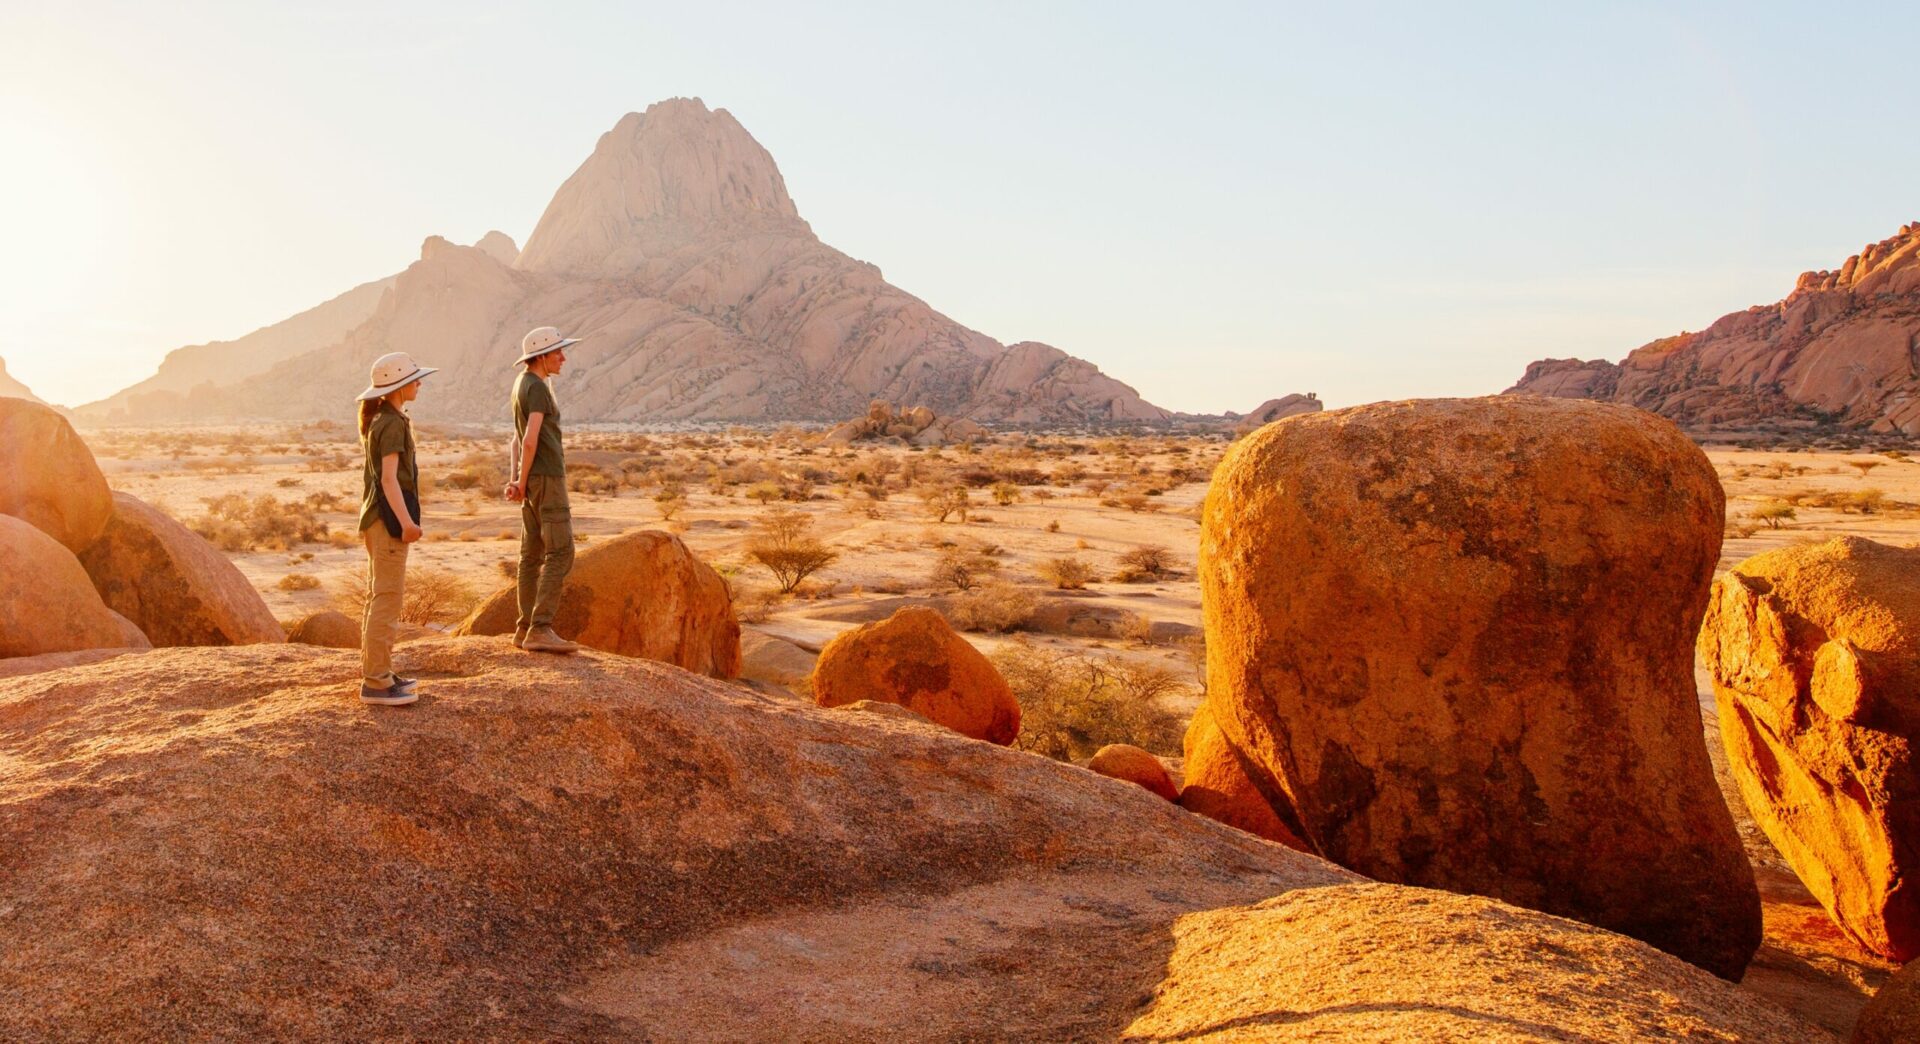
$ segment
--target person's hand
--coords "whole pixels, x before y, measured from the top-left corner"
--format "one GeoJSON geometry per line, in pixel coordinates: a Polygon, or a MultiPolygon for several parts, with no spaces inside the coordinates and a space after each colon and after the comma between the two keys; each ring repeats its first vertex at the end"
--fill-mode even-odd
{"type": "Polygon", "coordinates": [[[401,539],[402,543],[409,544],[419,541],[423,534],[422,528],[418,525],[408,521],[403,521],[401,539]]]}
{"type": "Polygon", "coordinates": [[[507,501],[517,503],[524,499],[524,489],[521,483],[517,482],[509,482],[504,489],[504,496],[507,501]]]}

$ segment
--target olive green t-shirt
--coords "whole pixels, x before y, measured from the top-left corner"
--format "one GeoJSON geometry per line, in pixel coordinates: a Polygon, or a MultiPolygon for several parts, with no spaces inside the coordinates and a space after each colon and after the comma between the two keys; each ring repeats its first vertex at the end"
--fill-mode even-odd
{"type": "Polygon", "coordinates": [[[565,472],[560,415],[550,386],[547,381],[529,371],[523,371],[516,380],[512,394],[512,414],[516,437],[524,440],[529,415],[537,412],[543,415],[533,462],[528,474],[564,478],[565,472]]]}
{"type": "MultiPolygon", "coordinates": [[[[379,507],[381,500],[381,461],[389,453],[399,453],[397,480],[403,491],[418,494],[418,474],[414,440],[409,420],[390,404],[383,403],[373,419],[363,443],[365,458],[363,474],[363,501],[359,522],[360,532],[382,523],[379,507]]],[[[396,506],[397,511],[404,511],[404,506],[396,506]]]]}

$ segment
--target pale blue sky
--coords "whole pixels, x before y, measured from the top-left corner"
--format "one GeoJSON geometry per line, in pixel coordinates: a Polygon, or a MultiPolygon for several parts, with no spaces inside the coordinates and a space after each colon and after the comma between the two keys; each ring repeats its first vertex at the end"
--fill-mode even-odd
{"type": "Polygon", "coordinates": [[[0,358],[46,398],[76,404],[143,378],[170,347],[245,333],[408,264],[430,233],[469,243],[496,226],[523,242],[551,194],[621,114],[678,94],[730,109],[773,155],[815,232],[953,317],[1003,341],[1044,340],[1097,363],[1165,407],[1239,412],[1286,391],[1316,391],[1331,403],[1498,391],[1541,356],[1618,357],[1641,343],[1786,294],[1800,270],[1829,266],[1920,215],[1915,79],[1907,62],[1920,22],[1912,5],[1656,4],[510,4],[0,3],[0,358]]]}

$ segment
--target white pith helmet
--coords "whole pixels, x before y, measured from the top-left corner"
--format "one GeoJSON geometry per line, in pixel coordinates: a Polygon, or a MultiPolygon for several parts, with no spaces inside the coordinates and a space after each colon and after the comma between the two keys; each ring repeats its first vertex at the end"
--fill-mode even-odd
{"type": "Polygon", "coordinates": [[[522,354],[515,365],[523,364],[541,355],[578,343],[579,338],[564,338],[556,327],[547,326],[534,329],[525,336],[521,344],[522,354]]]}
{"type": "Polygon", "coordinates": [[[418,366],[406,352],[394,352],[381,357],[374,362],[370,375],[370,386],[356,398],[361,401],[379,398],[437,371],[437,368],[418,366]]]}

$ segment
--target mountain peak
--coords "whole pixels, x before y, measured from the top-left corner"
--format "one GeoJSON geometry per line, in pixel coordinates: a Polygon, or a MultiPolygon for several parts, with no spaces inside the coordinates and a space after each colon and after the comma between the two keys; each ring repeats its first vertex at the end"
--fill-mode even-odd
{"type": "Polygon", "coordinates": [[[771,156],[726,109],[709,109],[698,98],[673,98],[653,104],[643,113],[628,113],[600,138],[592,154],[558,190],[517,259],[518,268],[566,275],[612,275],[631,270],[647,258],[695,239],[714,239],[716,233],[778,227],[808,233],[771,156]]]}

